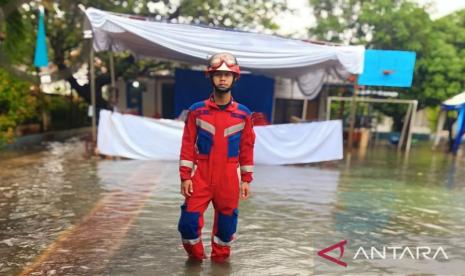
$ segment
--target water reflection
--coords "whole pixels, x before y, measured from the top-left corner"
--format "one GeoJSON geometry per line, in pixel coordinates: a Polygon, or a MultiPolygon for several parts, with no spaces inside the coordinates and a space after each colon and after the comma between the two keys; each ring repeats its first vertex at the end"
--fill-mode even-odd
{"type": "MultiPolygon", "coordinates": [[[[142,161],[106,161],[83,158],[84,145],[76,139],[65,143],[51,143],[44,151],[0,162],[0,274],[17,274],[21,272],[39,275],[47,273],[79,275],[307,275],[320,272],[332,267],[315,256],[317,251],[342,239],[349,239],[349,246],[401,242],[412,244],[426,243],[446,246],[452,258],[445,268],[465,266],[463,255],[465,240],[462,234],[465,230],[465,160],[415,148],[407,162],[394,151],[383,149],[368,151],[363,159],[352,158],[350,165],[343,161],[319,166],[257,166],[250,200],[241,202],[237,241],[233,246],[233,255],[229,263],[219,264],[207,260],[200,264],[187,261],[176,227],[182,198],[179,194],[178,164],[174,162],[142,161]]],[[[429,267],[423,263],[394,263],[360,262],[350,264],[345,273],[359,274],[363,271],[377,274],[388,273],[434,273],[439,266],[429,267]]],[[[208,254],[213,213],[210,207],[205,214],[206,222],[202,237],[208,254]]]]}
{"type": "Polygon", "coordinates": [[[17,274],[27,263],[32,261],[39,252],[43,250],[65,230],[72,226],[78,218],[89,211],[98,196],[99,187],[96,185],[94,162],[75,162],[81,159],[80,141],[73,140],[65,144],[50,143],[46,150],[38,153],[0,161],[0,190],[0,274],[17,274]]]}
{"type": "MultiPolygon", "coordinates": [[[[451,259],[450,267],[439,261],[414,262],[410,261],[373,262],[351,261],[351,271],[363,271],[367,273],[432,273],[436,274],[451,273],[460,273],[464,270],[457,270],[457,265],[465,267],[465,260],[461,244],[465,244],[465,236],[463,238],[464,224],[464,178],[457,178],[456,174],[463,174],[463,160],[438,153],[433,153],[419,149],[408,160],[400,156],[390,155],[388,151],[372,151],[366,160],[354,160],[342,170],[334,219],[334,227],[331,233],[332,239],[323,239],[327,246],[340,239],[348,239],[353,252],[361,246],[441,246],[446,249],[451,259]]],[[[317,272],[339,270],[330,265],[325,264],[317,267],[317,272]]]]}

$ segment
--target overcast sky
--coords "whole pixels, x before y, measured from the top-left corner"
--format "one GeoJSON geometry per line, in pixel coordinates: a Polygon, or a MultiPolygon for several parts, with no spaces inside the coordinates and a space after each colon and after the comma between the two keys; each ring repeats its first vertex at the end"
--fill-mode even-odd
{"type": "MultiPolygon", "coordinates": [[[[296,10],[295,14],[285,13],[278,17],[277,22],[281,28],[279,33],[283,35],[288,35],[296,32],[298,37],[306,37],[306,29],[315,23],[315,19],[313,17],[307,0],[288,0],[289,7],[296,10]]],[[[446,15],[457,10],[464,9],[465,7],[465,0],[415,0],[422,5],[430,5],[428,10],[433,19],[446,15]]]]}

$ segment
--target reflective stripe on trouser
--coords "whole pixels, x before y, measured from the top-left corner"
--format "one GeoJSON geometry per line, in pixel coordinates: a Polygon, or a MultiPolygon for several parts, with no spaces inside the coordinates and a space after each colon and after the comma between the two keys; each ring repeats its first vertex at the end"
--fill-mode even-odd
{"type": "Polygon", "coordinates": [[[196,244],[201,241],[200,236],[199,238],[193,239],[182,239],[182,241],[183,243],[192,245],[196,244]]]}
{"type": "Polygon", "coordinates": [[[185,249],[189,254],[189,256],[199,259],[203,259],[204,257],[203,244],[202,246],[201,237],[199,231],[200,226],[203,222],[201,219],[202,213],[193,211],[195,212],[188,211],[186,203],[181,206],[181,214],[178,225],[178,230],[181,234],[182,240],[183,245],[185,249]]]}
{"type": "Polygon", "coordinates": [[[217,224],[216,232],[214,233],[214,237],[213,241],[221,245],[226,246],[230,246],[230,244],[233,240],[234,235],[236,232],[237,226],[238,210],[237,208],[233,210],[231,215],[222,214],[221,212],[217,212],[216,220],[217,224]]]}
{"type": "Polygon", "coordinates": [[[212,258],[220,261],[226,259],[230,254],[230,247],[234,240],[237,226],[238,211],[236,207],[230,215],[217,211],[215,216],[214,235],[212,239],[212,258]]]}
{"type": "Polygon", "coordinates": [[[231,246],[231,245],[234,241],[235,240],[233,236],[233,238],[230,242],[226,242],[222,241],[219,237],[215,236],[214,235],[213,242],[215,243],[222,246],[229,246],[227,247],[231,246]]]}

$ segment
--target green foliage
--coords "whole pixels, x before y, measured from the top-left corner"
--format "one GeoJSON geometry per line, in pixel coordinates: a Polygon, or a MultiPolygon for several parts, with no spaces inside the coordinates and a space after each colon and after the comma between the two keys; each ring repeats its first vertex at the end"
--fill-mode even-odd
{"type": "MultiPolygon", "coordinates": [[[[285,0],[259,1],[230,0],[214,0],[202,1],[198,0],[168,1],[151,1],[141,0],[123,1],[113,0],[107,1],[84,0],[78,2],[85,7],[91,7],[114,12],[153,17],[157,20],[184,23],[202,24],[212,26],[238,28],[255,31],[273,31],[279,29],[273,19],[281,12],[287,9],[285,0]]],[[[46,30],[50,61],[57,66],[66,65],[76,68],[83,62],[87,62],[86,58],[81,60],[71,53],[81,50],[85,44],[82,35],[82,24],[84,20],[84,14],[75,1],[65,0],[41,1],[46,10],[46,30]]],[[[33,52],[34,39],[37,20],[38,1],[31,1],[18,8],[17,13],[21,15],[23,20],[16,20],[9,24],[12,31],[7,33],[8,45],[18,45],[25,46],[33,52]]],[[[131,64],[126,63],[120,72],[141,72],[145,73],[147,66],[155,67],[160,66],[170,68],[166,62],[144,62],[138,61],[131,64]]],[[[107,55],[98,53],[102,58],[102,65],[97,67],[97,75],[106,74],[108,70],[107,55]]],[[[29,53],[20,55],[24,60],[15,59],[23,64],[32,64],[33,54],[29,53]]],[[[7,55],[15,55],[10,50],[7,55]]],[[[127,73],[133,77],[134,73],[127,73]]]]}
{"type": "Polygon", "coordinates": [[[12,142],[14,137],[14,130],[18,125],[26,120],[37,118],[37,107],[38,103],[37,98],[30,93],[29,84],[13,77],[2,69],[0,69],[0,146],[6,143],[12,142]]]}
{"type": "Polygon", "coordinates": [[[316,19],[317,25],[310,29],[310,36],[317,39],[334,42],[340,42],[355,43],[354,39],[356,39],[355,32],[358,27],[358,14],[360,10],[362,1],[356,0],[309,0],[310,5],[313,9],[313,13],[316,19]]]}
{"type": "MultiPolygon", "coordinates": [[[[413,85],[411,89],[383,88],[400,91],[400,98],[417,99],[420,107],[434,107],[444,100],[463,91],[465,87],[464,75],[465,71],[465,11],[458,12],[432,22],[426,11],[415,2],[407,0],[309,0],[314,9],[314,14],[317,19],[317,26],[309,30],[315,39],[324,39],[336,42],[359,44],[364,44],[368,48],[391,50],[409,50],[417,53],[413,85]]],[[[384,105],[379,107],[382,112],[394,118],[395,126],[400,127],[405,108],[394,105],[384,105]]]]}
{"type": "Polygon", "coordinates": [[[465,10],[461,11],[439,19],[433,23],[433,32],[431,38],[430,49],[425,55],[423,59],[419,61],[418,70],[418,74],[421,75],[419,86],[423,93],[419,93],[427,106],[434,106],[438,104],[442,101],[455,95],[465,90],[465,80],[463,76],[465,75],[465,10]]]}
{"type": "Polygon", "coordinates": [[[54,130],[62,130],[79,127],[89,126],[90,121],[87,115],[88,105],[83,101],[78,98],[71,99],[67,96],[51,95],[47,97],[48,106],[48,110],[51,118],[51,128],[54,130]]]}
{"type": "Polygon", "coordinates": [[[28,20],[24,20],[23,17],[19,11],[13,11],[8,17],[4,25],[0,27],[3,29],[1,31],[5,33],[6,38],[4,43],[0,44],[0,50],[5,52],[8,56],[10,61],[17,64],[28,64],[33,57],[34,53],[34,47],[31,47],[31,45],[35,45],[34,37],[29,34],[34,33],[34,28],[32,23],[28,20]]]}
{"type": "Polygon", "coordinates": [[[425,109],[429,127],[431,130],[435,130],[436,129],[439,117],[440,110],[440,106],[435,106],[437,107],[428,107],[425,109]]]}
{"type": "Polygon", "coordinates": [[[255,1],[233,0],[228,1],[214,0],[202,1],[204,0],[183,0],[179,7],[181,21],[191,23],[200,23],[215,26],[230,27],[251,30],[275,30],[279,28],[273,20],[278,14],[286,9],[286,1],[255,1]]]}
{"type": "MultiPolygon", "coordinates": [[[[21,72],[36,78],[33,63],[36,34],[38,9],[39,3],[45,7],[45,23],[49,56],[54,79],[65,77],[67,74],[58,74],[56,69],[71,68],[71,72],[87,62],[87,54],[85,50],[85,43],[82,36],[82,25],[84,21],[84,14],[76,1],[64,0],[20,1],[0,0],[0,35],[5,38],[0,46],[0,62],[4,68],[21,68],[21,72]],[[2,17],[4,9],[8,6],[16,8],[2,17]]],[[[113,12],[139,15],[153,17],[157,20],[184,23],[203,24],[213,26],[248,29],[253,31],[276,30],[278,26],[274,22],[274,17],[286,9],[285,0],[274,0],[270,1],[260,0],[255,1],[233,0],[210,0],[206,1],[194,0],[183,0],[179,1],[163,0],[159,1],[133,0],[122,1],[118,0],[82,0],[78,2],[85,7],[92,7],[113,12]]],[[[154,69],[172,69],[174,64],[164,61],[133,60],[127,59],[129,53],[123,53],[116,56],[116,72],[127,78],[136,78],[142,75],[149,75],[154,69]]],[[[8,108],[1,106],[0,133],[8,132],[8,139],[1,138],[5,141],[12,137],[13,131],[16,125],[26,118],[38,115],[30,114],[35,108],[37,103],[29,105],[30,109],[26,109],[28,116],[15,115],[18,109],[20,114],[24,108],[21,101],[15,99],[8,102],[8,108]]],[[[52,113],[52,122],[57,128],[61,128],[65,122],[75,122],[76,120],[66,117],[67,111],[73,109],[61,99],[41,102],[42,108],[52,113]]],[[[2,106],[7,97],[13,98],[29,91],[23,82],[16,82],[2,72],[1,81],[8,81],[11,85],[4,85],[0,86],[2,94],[2,106]]],[[[96,69],[97,76],[108,76],[108,53],[98,53],[101,62],[96,69]]],[[[76,112],[84,115],[82,124],[86,124],[85,103],[79,102],[77,107],[73,107],[76,112]]],[[[22,98],[30,100],[30,96],[22,98]]]]}

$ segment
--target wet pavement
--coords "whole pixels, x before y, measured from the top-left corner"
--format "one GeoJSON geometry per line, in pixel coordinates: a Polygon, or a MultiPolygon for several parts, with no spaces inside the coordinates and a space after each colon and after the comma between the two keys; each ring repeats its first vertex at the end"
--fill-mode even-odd
{"type": "MultiPolygon", "coordinates": [[[[310,166],[257,166],[250,200],[241,202],[237,240],[233,245],[233,255],[229,263],[219,264],[207,260],[201,264],[188,262],[180,242],[177,225],[182,198],[179,194],[178,163],[172,162],[124,160],[118,161],[90,159],[86,157],[83,141],[71,140],[64,143],[51,143],[42,151],[0,160],[0,275],[270,275],[307,275],[328,273],[386,274],[430,273],[439,274],[465,274],[465,161],[439,152],[432,153],[427,147],[414,148],[408,160],[388,147],[371,150],[363,160],[354,156],[349,164],[346,160],[310,166]],[[357,248],[384,245],[443,247],[449,259],[417,260],[413,258],[375,260],[353,259],[357,248]],[[348,267],[341,267],[318,256],[316,252],[341,240],[348,240],[342,260],[348,263],[348,267]]],[[[207,210],[203,239],[208,254],[213,213],[211,207],[207,210]]]]}

